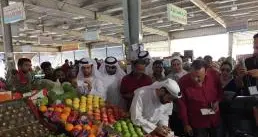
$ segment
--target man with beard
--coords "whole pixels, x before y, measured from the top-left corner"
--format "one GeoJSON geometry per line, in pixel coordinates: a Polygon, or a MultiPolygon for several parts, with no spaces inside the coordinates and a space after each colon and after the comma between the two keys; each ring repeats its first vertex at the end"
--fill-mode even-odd
{"type": "Polygon", "coordinates": [[[79,72],[77,76],[77,87],[80,93],[85,95],[86,94],[91,94],[100,96],[104,98],[106,98],[106,92],[104,88],[104,86],[101,75],[97,69],[97,65],[95,61],[89,58],[84,58],[80,60],[79,67],[79,72]]]}
{"type": "Polygon", "coordinates": [[[18,71],[15,72],[15,73],[10,80],[12,81],[8,82],[8,83],[12,84],[11,87],[12,85],[14,89],[12,90],[22,93],[30,92],[32,89],[32,80],[31,69],[32,63],[31,65],[31,60],[26,58],[22,58],[18,60],[18,71]]]}
{"type": "Polygon", "coordinates": [[[110,103],[114,105],[117,105],[123,108],[125,107],[125,103],[123,98],[121,97],[120,90],[120,86],[122,78],[126,75],[125,73],[120,67],[116,58],[114,57],[107,57],[104,62],[101,66],[99,70],[101,73],[105,82],[105,87],[107,91],[107,98],[106,100],[110,103]]]}
{"type": "Polygon", "coordinates": [[[151,77],[152,77],[153,73],[152,67],[153,65],[154,60],[152,59],[148,51],[141,51],[138,55],[138,59],[144,60],[145,62],[146,67],[145,70],[145,74],[151,77]]]}
{"type": "Polygon", "coordinates": [[[140,88],[135,91],[135,95],[133,99],[132,104],[130,109],[131,117],[132,122],[137,125],[143,127],[143,129],[146,133],[163,137],[166,137],[169,133],[170,129],[169,131],[168,125],[169,115],[171,115],[173,106],[172,100],[173,101],[181,97],[180,89],[178,85],[174,80],[168,79],[167,80],[160,82],[156,82],[149,86],[147,86],[140,88]]]}

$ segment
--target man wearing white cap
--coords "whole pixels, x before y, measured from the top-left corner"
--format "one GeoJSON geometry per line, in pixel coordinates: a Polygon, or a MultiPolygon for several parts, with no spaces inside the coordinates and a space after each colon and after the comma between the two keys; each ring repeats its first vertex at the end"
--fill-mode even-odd
{"type": "Polygon", "coordinates": [[[101,75],[97,69],[97,65],[95,61],[89,58],[84,58],[79,61],[79,72],[77,76],[77,85],[78,89],[81,94],[91,94],[100,96],[104,98],[106,98],[106,93],[102,79],[101,75]]]}
{"type": "Polygon", "coordinates": [[[125,108],[125,103],[120,94],[120,86],[122,78],[126,75],[125,73],[120,67],[116,58],[114,57],[107,57],[100,67],[99,71],[100,71],[102,75],[104,80],[104,84],[107,91],[107,96],[106,100],[110,103],[114,105],[117,105],[123,108],[124,106],[125,108]]]}
{"type": "Polygon", "coordinates": [[[135,91],[135,95],[130,109],[132,122],[137,125],[143,127],[144,131],[149,134],[161,136],[167,136],[169,132],[168,123],[169,119],[169,115],[171,115],[173,107],[173,105],[172,101],[173,101],[181,97],[180,89],[176,81],[169,79],[166,80],[161,82],[156,82],[149,86],[147,86],[140,88],[135,91]]]}
{"type": "Polygon", "coordinates": [[[154,60],[151,58],[148,51],[141,51],[140,53],[139,51],[138,58],[138,59],[142,59],[145,60],[146,66],[145,70],[145,74],[151,77],[152,77],[153,72],[152,68],[154,60]]]}

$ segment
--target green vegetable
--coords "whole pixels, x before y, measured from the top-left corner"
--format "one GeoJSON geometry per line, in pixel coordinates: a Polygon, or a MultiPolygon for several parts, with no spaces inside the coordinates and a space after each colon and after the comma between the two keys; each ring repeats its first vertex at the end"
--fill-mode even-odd
{"type": "Polygon", "coordinates": [[[51,103],[52,101],[52,103],[55,102],[56,100],[60,100],[63,101],[68,98],[73,98],[78,97],[76,89],[74,87],[73,88],[71,84],[66,82],[67,83],[63,83],[61,87],[57,87],[59,86],[57,85],[50,91],[49,91],[48,95],[51,103]],[[63,91],[63,93],[59,95],[59,94],[56,93],[60,93],[59,91],[63,91]],[[58,88],[63,88],[61,89],[58,88]],[[58,92],[56,91],[58,90],[58,92]]]}

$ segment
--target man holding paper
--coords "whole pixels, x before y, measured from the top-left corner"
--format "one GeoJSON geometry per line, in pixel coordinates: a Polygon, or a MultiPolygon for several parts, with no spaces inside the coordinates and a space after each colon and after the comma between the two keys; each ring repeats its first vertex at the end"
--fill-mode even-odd
{"type": "Polygon", "coordinates": [[[200,137],[216,137],[218,133],[217,133],[220,122],[220,118],[219,103],[222,99],[223,94],[220,79],[218,72],[212,69],[205,68],[205,63],[201,60],[195,60],[192,64],[190,73],[184,76],[179,80],[179,84],[182,94],[182,98],[178,100],[178,105],[180,118],[182,119],[185,131],[189,136],[200,137]]]}

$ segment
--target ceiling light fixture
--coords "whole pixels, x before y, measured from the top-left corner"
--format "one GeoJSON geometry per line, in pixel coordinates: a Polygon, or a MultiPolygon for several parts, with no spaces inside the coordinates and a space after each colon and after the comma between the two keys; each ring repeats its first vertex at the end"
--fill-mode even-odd
{"type": "Polygon", "coordinates": [[[184,27],[179,27],[181,28],[177,28],[169,30],[169,32],[179,31],[184,30],[184,27]]]}
{"type": "Polygon", "coordinates": [[[239,13],[231,15],[228,15],[233,17],[240,16],[241,16],[249,14],[249,12],[244,12],[246,13],[239,13]]]}
{"type": "Polygon", "coordinates": [[[160,0],[151,0],[152,4],[154,2],[158,2],[160,0]]]}
{"type": "Polygon", "coordinates": [[[76,16],[78,17],[73,17],[74,20],[78,20],[86,18],[87,17],[81,16],[76,16]]]}
{"type": "Polygon", "coordinates": [[[207,27],[215,26],[215,24],[205,24],[207,25],[203,25],[199,26],[202,28],[207,27]]]}
{"type": "Polygon", "coordinates": [[[162,18],[161,17],[158,21],[157,19],[157,23],[163,23],[164,22],[162,18]]]}

